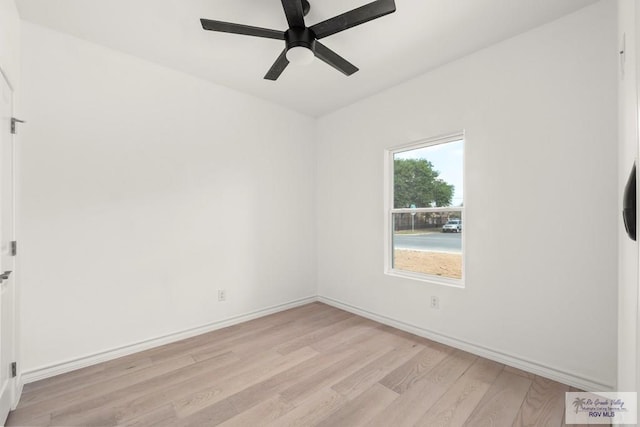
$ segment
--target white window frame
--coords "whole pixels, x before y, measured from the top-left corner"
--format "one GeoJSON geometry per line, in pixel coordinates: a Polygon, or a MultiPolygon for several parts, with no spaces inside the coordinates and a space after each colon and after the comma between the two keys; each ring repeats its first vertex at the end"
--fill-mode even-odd
{"type": "Polygon", "coordinates": [[[462,131],[435,137],[419,140],[406,144],[385,149],[385,192],[384,196],[385,216],[385,231],[384,235],[385,257],[384,271],[386,275],[416,280],[435,284],[461,288],[465,288],[465,267],[466,261],[465,246],[466,231],[462,233],[462,279],[457,279],[397,269],[393,268],[393,233],[394,229],[393,220],[393,213],[445,212],[460,212],[461,218],[465,228],[467,223],[465,218],[466,200],[466,176],[465,169],[466,147],[465,133],[462,131]],[[426,147],[460,141],[464,142],[465,147],[463,155],[463,184],[465,188],[462,207],[426,208],[394,208],[394,154],[426,147]]]}

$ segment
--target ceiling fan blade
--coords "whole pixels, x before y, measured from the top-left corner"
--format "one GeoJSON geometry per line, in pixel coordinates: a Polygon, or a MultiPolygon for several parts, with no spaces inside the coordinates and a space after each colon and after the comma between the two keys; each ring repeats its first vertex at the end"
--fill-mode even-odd
{"type": "Polygon", "coordinates": [[[287,49],[285,48],[284,50],[276,60],[270,69],[264,77],[264,79],[275,81],[281,75],[284,70],[289,64],[289,62],[286,57],[287,49]]]}
{"type": "Polygon", "coordinates": [[[378,0],[363,6],[329,19],[309,27],[315,33],[317,40],[345,30],[386,15],[395,12],[396,8],[394,0],[378,0]]]}
{"type": "Polygon", "coordinates": [[[274,30],[226,22],[204,19],[200,19],[203,29],[211,31],[223,32],[267,38],[282,40],[285,38],[285,32],[274,30]]]}
{"type": "Polygon", "coordinates": [[[290,28],[294,27],[298,27],[305,28],[303,7],[302,0],[281,0],[289,26],[290,28]]]}
{"type": "Polygon", "coordinates": [[[359,70],[358,68],[316,40],[315,44],[314,55],[318,58],[336,69],[346,75],[349,76],[353,74],[359,70]]]}

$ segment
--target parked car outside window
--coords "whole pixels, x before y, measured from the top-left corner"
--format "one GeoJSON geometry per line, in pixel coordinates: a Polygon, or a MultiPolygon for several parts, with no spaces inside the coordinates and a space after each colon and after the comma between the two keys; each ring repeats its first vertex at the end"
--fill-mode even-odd
{"type": "Polygon", "coordinates": [[[450,232],[454,232],[458,233],[462,231],[462,224],[461,220],[457,219],[453,220],[449,220],[442,228],[442,232],[445,233],[450,232]]]}

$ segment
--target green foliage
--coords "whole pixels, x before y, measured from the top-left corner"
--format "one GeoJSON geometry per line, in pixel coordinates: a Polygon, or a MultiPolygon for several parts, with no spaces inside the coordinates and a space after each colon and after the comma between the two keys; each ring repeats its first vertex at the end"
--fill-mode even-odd
{"type": "Polygon", "coordinates": [[[454,191],[454,186],[447,183],[439,177],[439,172],[435,170],[432,163],[425,159],[394,159],[394,208],[408,208],[413,204],[417,207],[431,207],[434,201],[436,207],[441,207],[450,206],[454,191]]]}

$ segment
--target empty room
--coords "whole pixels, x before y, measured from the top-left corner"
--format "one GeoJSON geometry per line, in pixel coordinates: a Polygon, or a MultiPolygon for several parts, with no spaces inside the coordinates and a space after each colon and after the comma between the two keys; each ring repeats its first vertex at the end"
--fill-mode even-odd
{"type": "Polygon", "coordinates": [[[636,199],[640,63],[640,5],[634,0],[55,0],[0,0],[0,421],[7,426],[495,426],[636,425],[640,332],[636,199]]]}

